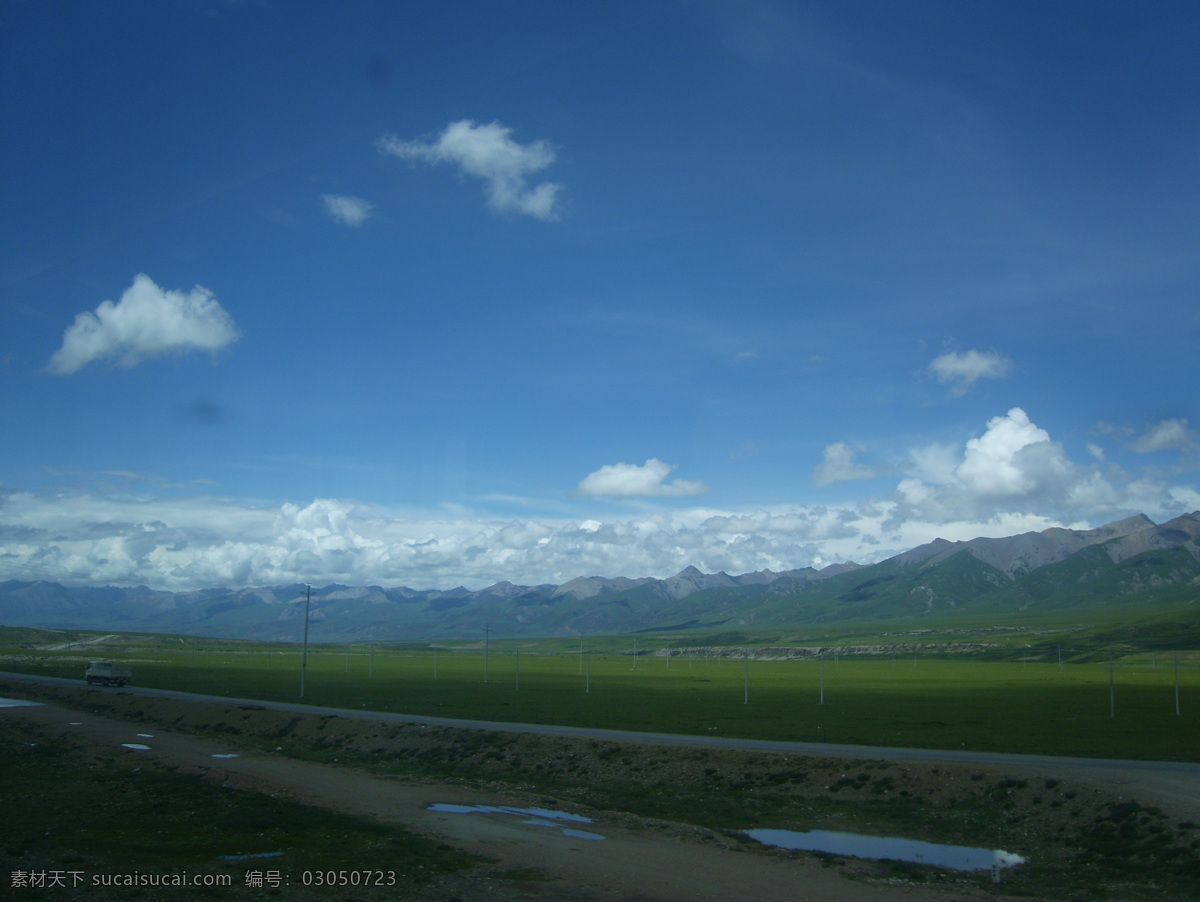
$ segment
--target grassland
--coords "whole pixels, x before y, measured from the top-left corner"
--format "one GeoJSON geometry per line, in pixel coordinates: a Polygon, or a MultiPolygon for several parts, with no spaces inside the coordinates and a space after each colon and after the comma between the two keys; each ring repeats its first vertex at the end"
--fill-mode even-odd
{"type": "MultiPolygon", "coordinates": [[[[480,719],[802,741],[1152,759],[1200,760],[1200,657],[1164,643],[1103,645],[1094,637],[1061,643],[1016,632],[906,636],[833,635],[797,642],[790,636],[733,634],[599,639],[507,640],[449,645],[309,646],[302,701],[317,705],[480,719]]],[[[1089,795],[1055,779],[1029,781],[957,768],[680,750],[465,730],[419,729],[262,711],[248,722],[217,711],[191,713],[118,691],[63,690],[94,711],[130,715],[258,746],[278,754],[352,764],[380,772],[547,793],[585,806],[725,831],[752,826],[887,832],[945,842],[963,836],[1022,852],[1037,848],[1039,862],[1006,879],[1005,892],[1055,899],[1194,899],[1200,846],[1193,824],[1169,823],[1157,809],[1089,795]]],[[[195,867],[237,835],[200,825],[158,825],[155,798],[195,799],[191,808],[216,811],[216,824],[257,823],[260,845],[278,822],[311,823],[305,834],[370,845],[393,841],[365,824],[323,819],[320,812],[280,810],[269,800],[231,796],[178,774],[156,773],[154,782],[86,761],[89,779],[80,779],[78,752],[37,750],[12,743],[5,751],[6,792],[49,801],[40,811],[28,805],[8,852],[20,860],[81,861],[101,870],[107,851],[93,840],[100,820],[109,815],[140,824],[123,838],[149,862],[180,861],[195,867]],[[104,807],[111,790],[124,793],[118,807],[104,807]]],[[[0,668],[79,679],[88,658],[107,657],[134,670],[134,684],[238,698],[300,701],[301,649],[297,646],[123,634],[95,642],[96,635],[0,632],[0,668]]],[[[447,872],[465,865],[444,848],[414,846],[411,858],[447,872]]],[[[875,877],[917,882],[950,879],[901,866],[875,877]]],[[[337,847],[323,851],[336,867],[337,847]]]]}
{"type": "MultiPolygon", "coordinates": [[[[857,655],[839,650],[775,661],[779,648],[747,647],[744,654],[727,646],[670,648],[643,639],[636,651],[630,638],[575,644],[559,640],[480,643],[468,647],[386,646],[309,646],[303,700],[310,704],[461,718],[792,741],[1142,759],[1200,760],[1200,660],[1195,653],[1125,649],[1110,661],[1096,646],[1021,648],[976,648],[974,654],[946,654],[949,645],[914,644],[857,655]]],[[[298,647],[162,637],[123,636],[95,645],[46,650],[47,643],[10,645],[0,667],[79,679],[86,659],[102,654],[134,669],[135,684],[231,697],[299,701],[302,656],[298,647]]]]}

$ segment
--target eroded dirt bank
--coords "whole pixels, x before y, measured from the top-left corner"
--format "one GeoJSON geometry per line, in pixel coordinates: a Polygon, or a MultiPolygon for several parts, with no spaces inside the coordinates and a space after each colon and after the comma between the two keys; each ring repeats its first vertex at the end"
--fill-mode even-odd
{"type": "MultiPolygon", "coordinates": [[[[1184,810],[1168,812],[1131,796],[1131,786],[1099,786],[1038,774],[957,766],[687,749],[309,716],[229,705],[171,701],[103,691],[12,684],[0,691],[68,704],[88,713],[72,716],[96,743],[117,749],[136,726],[155,726],[152,755],[217,779],[407,826],[540,877],[517,885],[479,873],[473,889],[446,887],[443,898],[610,899],[786,899],[833,900],[1002,898],[1010,891],[1027,898],[1102,898],[1065,894],[1067,883],[1109,882],[1114,898],[1149,898],[1134,883],[1151,893],[1165,865],[1185,870],[1200,845],[1184,810]],[[1037,881],[1015,874],[999,888],[980,876],[768,851],[739,839],[735,831],[753,826],[849,830],[1002,848],[1032,858],[1037,881]],[[588,816],[600,841],[528,824],[511,817],[429,811],[432,803],[550,808],[588,816]],[[1118,847],[1127,864],[1123,876],[1112,858],[1118,847]],[[238,758],[211,758],[231,746],[238,748],[238,758]]],[[[68,722],[59,708],[6,709],[5,714],[52,727],[68,722]]],[[[1186,875],[1176,874],[1158,898],[1170,898],[1186,875]]]]}

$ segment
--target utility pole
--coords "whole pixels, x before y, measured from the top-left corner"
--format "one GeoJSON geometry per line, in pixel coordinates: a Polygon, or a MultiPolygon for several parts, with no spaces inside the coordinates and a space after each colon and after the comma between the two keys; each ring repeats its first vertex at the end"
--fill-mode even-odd
{"type": "Polygon", "coordinates": [[[1110,717],[1115,717],[1115,687],[1114,668],[1113,651],[1110,645],[1109,665],[1110,677],[1110,717]]]}
{"type": "Polygon", "coordinates": [[[824,654],[823,650],[820,654],[819,665],[820,663],[820,699],[819,704],[824,706],[824,654]]]}
{"type": "Polygon", "coordinates": [[[1178,655],[1176,654],[1173,661],[1174,665],[1174,683],[1175,705],[1175,715],[1180,716],[1180,697],[1179,680],[1178,659],[1178,655]]]}
{"type": "Polygon", "coordinates": [[[305,684],[307,660],[309,613],[311,594],[311,586],[306,583],[306,602],[303,635],[303,644],[301,676],[300,695],[301,699],[305,697],[305,684]]]}
{"type": "Polygon", "coordinates": [[[745,650],[743,653],[744,671],[744,704],[748,706],[749,700],[749,681],[748,658],[748,654],[745,650]]]}
{"type": "Polygon", "coordinates": [[[490,637],[490,622],[484,627],[485,637],[484,673],[484,683],[488,682],[488,661],[490,637]]]}

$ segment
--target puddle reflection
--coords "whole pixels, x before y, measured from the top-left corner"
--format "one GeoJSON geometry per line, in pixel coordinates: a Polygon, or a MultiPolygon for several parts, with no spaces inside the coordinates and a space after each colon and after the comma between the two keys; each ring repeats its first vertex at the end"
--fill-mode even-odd
{"type": "Polygon", "coordinates": [[[810,831],[804,832],[773,829],[745,830],[746,835],[764,844],[792,850],[821,852],[852,857],[901,861],[967,871],[1010,867],[1025,862],[1023,857],[1006,851],[954,845],[939,844],[899,838],[870,836],[830,831],[810,831]]]}
{"type": "Polygon", "coordinates": [[[522,823],[531,826],[548,827],[560,830],[564,836],[589,840],[605,840],[603,835],[574,828],[563,828],[561,822],[592,823],[591,819],[581,815],[541,808],[519,808],[507,806],[465,805],[442,803],[434,803],[427,810],[463,814],[476,813],[510,815],[522,818],[522,823]]]}

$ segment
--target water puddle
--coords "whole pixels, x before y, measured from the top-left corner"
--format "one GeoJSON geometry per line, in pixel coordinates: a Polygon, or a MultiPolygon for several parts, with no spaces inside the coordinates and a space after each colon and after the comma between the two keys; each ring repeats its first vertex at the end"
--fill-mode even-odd
{"type": "Polygon", "coordinates": [[[143,738],[153,738],[153,734],[138,733],[137,736],[143,738]]]}
{"type": "Polygon", "coordinates": [[[745,830],[748,836],[764,844],[791,850],[813,851],[852,857],[909,862],[958,870],[996,870],[1024,863],[1025,859],[1021,856],[1000,850],[941,844],[899,838],[870,836],[821,830],[803,832],[773,829],[745,830]]]}
{"type": "Polygon", "coordinates": [[[569,828],[565,828],[561,830],[563,835],[587,840],[602,840],[606,838],[603,835],[581,830],[569,828]]]}
{"type": "Polygon", "coordinates": [[[210,757],[218,759],[230,759],[239,757],[239,755],[235,753],[213,753],[210,757]]]}
{"type": "Polygon", "coordinates": [[[36,706],[42,706],[44,703],[33,701],[18,699],[0,698],[0,707],[36,706]]]}
{"type": "Polygon", "coordinates": [[[522,824],[557,829],[565,836],[588,840],[605,840],[603,835],[584,830],[562,826],[562,822],[585,823],[592,823],[591,819],[584,816],[541,808],[519,808],[507,806],[467,805],[437,803],[429,806],[427,810],[463,814],[475,813],[509,815],[522,818],[522,824]]]}
{"type": "Polygon", "coordinates": [[[138,743],[123,743],[122,747],[135,750],[150,750],[150,747],[146,745],[138,743]]]}

